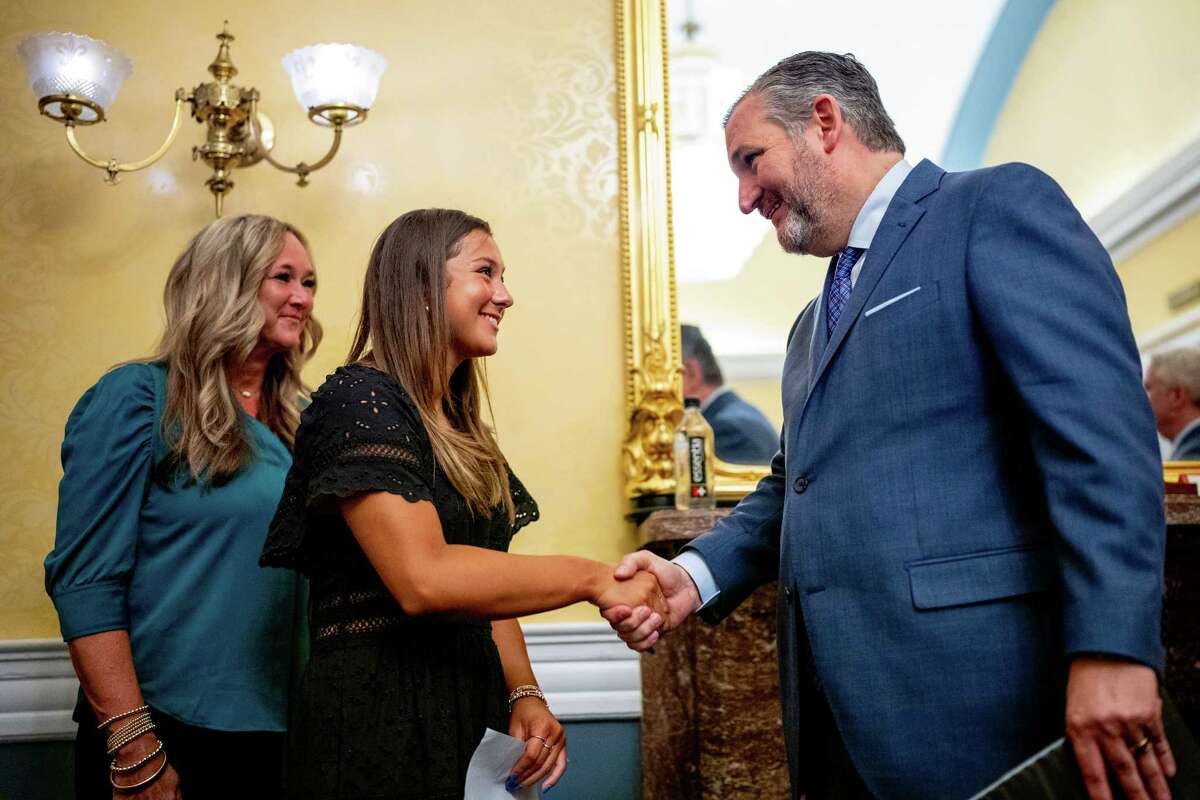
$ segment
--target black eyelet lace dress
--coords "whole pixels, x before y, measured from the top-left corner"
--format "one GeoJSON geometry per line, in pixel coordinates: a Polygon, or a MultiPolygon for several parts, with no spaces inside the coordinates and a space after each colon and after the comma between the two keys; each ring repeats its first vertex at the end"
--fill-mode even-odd
{"type": "Polygon", "coordinates": [[[467,765],[487,726],[507,733],[507,691],[488,622],[408,617],[387,590],[339,514],[338,499],[381,491],[435,504],[447,542],[505,551],[514,532],[539,517],[536,504],[510,472],[517,521],[511,525],[502,507],[489,516],[474,515],[437,465],[415,405],[395,379],[370,367],[353,365],[337,369],[313,396],[297,434],[293,464],[263,550],[261,565],[298,569],[312,581],[309,609],[311,656],[297,692],[292,698],[288,753],[288,795],[293,798],[462,799],[467,765]]]}

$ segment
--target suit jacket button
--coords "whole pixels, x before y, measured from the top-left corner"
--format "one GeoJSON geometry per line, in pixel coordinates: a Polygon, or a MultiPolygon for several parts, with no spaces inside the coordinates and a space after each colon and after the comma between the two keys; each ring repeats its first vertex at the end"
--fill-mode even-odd
{"type": "Polygon", "coordinates": [[[809,486],[810,481],[807,476],[802,475],[795,480],[794,487],[795,492],[799,494],[803,494],[809,486]]]}
{"type": "Polygon", "coordinates": [[[793,594],[792,590],[790,586],[784,586],[784,594],[786,602],[790,605],[793,601],[793,594]]]}

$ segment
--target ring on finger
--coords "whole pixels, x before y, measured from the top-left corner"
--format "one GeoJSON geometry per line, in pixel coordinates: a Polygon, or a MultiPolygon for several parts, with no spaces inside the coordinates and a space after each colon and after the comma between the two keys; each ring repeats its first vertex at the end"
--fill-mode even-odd
{"type": "Polygon", "coordinates": [[[1130,747],[1131,751],[1135,754],[1139,754],[1149,746],[1150,740],[1148,736],[1141,736],[1143,737],[1130,747]]]}
{"type": "Polygon", "coordinates": [[[531,735],[530,738],[537,739],[542,742],[544,747],[548,745],[548,740],[542,736],[536,735],[531,735]]]}

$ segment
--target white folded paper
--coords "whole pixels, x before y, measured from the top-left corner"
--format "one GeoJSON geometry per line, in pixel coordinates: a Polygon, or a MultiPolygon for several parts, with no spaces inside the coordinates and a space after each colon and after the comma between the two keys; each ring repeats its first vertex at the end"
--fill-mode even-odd
{"type": "Polygon", "coordinates": [[[467,771],[464,800],[539,800],[540,792],[535,785],[510,794],[505,787],[512,772],[512,768],[520,758],[526,746],[526,742],[488,728],[469,763],[467,771]]]}

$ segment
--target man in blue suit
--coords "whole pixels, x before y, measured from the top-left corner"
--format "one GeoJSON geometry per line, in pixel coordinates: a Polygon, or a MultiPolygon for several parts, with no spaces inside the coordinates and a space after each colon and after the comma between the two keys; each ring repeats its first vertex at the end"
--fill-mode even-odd
{"type": "Polygon", "coordinates": [[[778,642],[784,722],[794,793],[816,797],[966,798],[1063,733],[1069,736],[1092,798],[1109,798],[1106,764],[1131,798],[1166,798],[1175,763],[1162,729],[1157,675],[1163,666],[1160,627],[1165,532],[1160,461],[1121,285],[1103,248],[1058,185],[1031,166],[1017,164],[950,174],[926,160],[912,167],[869,73],[851,56],[808,52],[788,58],[761,76],[733,108],[726,122],[727,156],[739,183],[740,210],[770,218],[785,251],[832,257],[823,292],[802,311],[789,336],[782,384],[785,424],[771,473],[729,516],[670,563],[643,551],[626,557],[616,574],[652,569],[672,604],[667,621],[645,609],[610,608],[604,615],[634,649],[645,649],[694,611],[716,623],[763,583],[778,580],[778,642]]]}
{"type": "Polygon", "coordinates": [[[727,463],[764,465],[770,463],[778,448],[778,433],[763,413],[725,385],[722,371],[709,344],[696,325],[681,325],[682,377],[684,395],[699,398],[701,413],[714,431],[714,449],[717,457],[727,463]]]}
{"type": "Polygon", "coordinates": [[[1144,384],[1154,415],[1158,432],[1172,443],[1168,460],[1200,460],[1200,347],[1183,347],[1153,355],[1147,368],[1144,384]]]}

